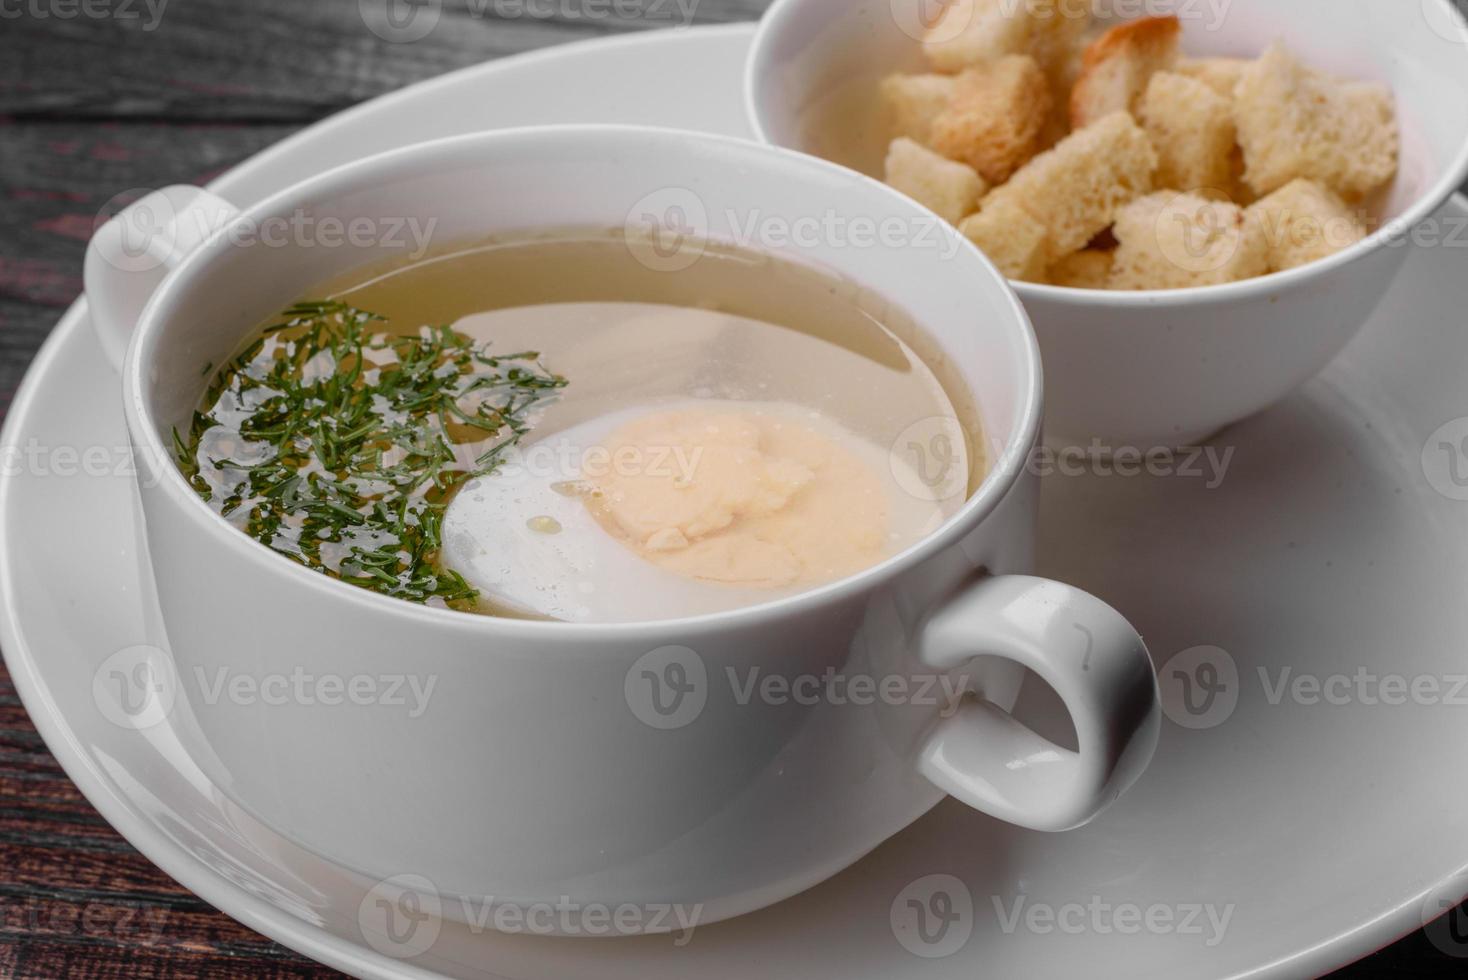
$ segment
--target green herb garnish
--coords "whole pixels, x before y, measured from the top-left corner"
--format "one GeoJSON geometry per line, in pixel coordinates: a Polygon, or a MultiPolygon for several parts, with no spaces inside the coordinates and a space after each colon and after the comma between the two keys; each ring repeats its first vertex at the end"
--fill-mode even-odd
{"type": "Polygon", "coordinates": [[[567,382],[542,368],[534,351],[492,356],[486,347],[446,326],[420,328],[416,336],[397,335],[380,326],[383,318],[336,301],[300,303],[216,374],[185,438],[173,431],[176,460],[187,480],[214,509],[256,540],[305,566],[356,585],[401,598],[462,608],[472,606],[478,594],[458,573],[437,567],[443,514],[454,492],[466,481],[493,470],[530,427],[532,410],[567,382]]]}

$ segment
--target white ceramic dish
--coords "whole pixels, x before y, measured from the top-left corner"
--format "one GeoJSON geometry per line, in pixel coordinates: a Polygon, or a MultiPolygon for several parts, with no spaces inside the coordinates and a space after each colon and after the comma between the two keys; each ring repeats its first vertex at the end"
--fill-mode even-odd
{"type": "MultiPolygon", "coordinates": [[[[240,211],[199,188],[171,187],[131,204],[96,233],[86,258],[86,289],[100,343],[117,364],[168,653],[138,666],[147,681],[111,690],[118,713],[186,728],[209,776],[258,820],[372,883],[414,877],[415,889],[448,913],[483,895],[525,908],[563,901],[596,917],[605,908],[625,909],[617,934],[668,927],[645,909],[673,904],[705,924],[773,904],[844,869],[949,795],[1026,827],[1057,831],[1080,826],[1117,798],[1146,769],[1160,722],[1154,667],[1141,640],[1118,613],[1076,589],[1031,577],[1038,479],[1024,464],[1039,440],[1042,394],[1038,351],[1023,310],[998,271],[958,233],[888,187],[811,156],[720,136],[653,127],[586,125],[502,129],[416,144],[332,170],[240,211]],[[627,228],[629,252],[659,276],[697,263],[707,242],[736,243],[747,222],[767,213],[797,226],[850,207],[910,233],[891,244],[757,248],[826,271],[849,303],[879,298],[913,316],[973,394],[991,445],[988,473],[969,500],[963,483],[915,490],[955,498],[952,517],[906,550],[839,582],[739,609],[651,622],[531,622],[420,606],[334,581],[262,547],[206,507],[172,459],[172,433],[187,428],[212,368],[230,358],[249,330],[324,282],[422,252],[408,236],[390,231],[405,214],[431,228],[437,248],[579,228],[627,228]],[[1008,717],[1027,667],[1058,691],[1074,722],[1075,749],[1059,746],[1008,717]],[[827,671],[893,692],[883,697],[753,695],[737,678],[809,685],[827,671]],[[319,228],[360,222],[384,234],[273,245],[264,233],[300,217],[319,228]],[[697,240],[662,233],[669,195],[708,216],[697,240]],[[302,670],[358,689],[354,698],[279,695],[302,670]],[[217,677],[273,689],[274,696],[217,697],[217,677]],[[421,690],[416,710],[396,710],[366,690],[421,690]],[[983,697],[949,705],[930,691],[964,679],[983,697]]],[[[880,444],[895,455],[945,420],[887,414],[880,444]]],[[[581,934],[581,911],[556,934],[581,934]]]]}
{"type": "MultiPolygon", "coordinates": [[[[1418,249],[1360,338],[1320,377],[1272,410],[1219,436],[1216,452],[1232,451],[1224,481],[1211,490],[1205,477],[1054,476],[1045,481],[1040,564],[1131,611],[1160,661],[1204,644],[1227,650],[1245,686],[1229,717],[1197,731],[1167,721],[1152,768],[1128,796],[1091,826],[1062,837],[1020,831],[947,803],[841,876],[771,909],[700,931],[682,948],[666,937],[591,943],[489,933],[435,923],[432,950],[407,963],[358,917],[376,898],[227,804],[167,724],[140,734],[108,723],[90,696],[92,681],[113,650],[153,639],[134,540],[132,476],[74,477],[57,447],[126,446],[112,375],[80,305],[59,324],[10,410],[3,445],[35,448],[55,471],[45,480],[9,472],[0,483],[0,581],[3,585],[3,650],[25,704],[55,755],[104,816],[170,875],[228,914],[306,954],[359,976],[648,980],[747,977],[752,963],[764,974],[848,980],[998,977],[1296,977],[1324,973],[1420,926],[1424,913],[1468,894],[1468,843],[1460,833],[1468,789],[1457,776],[1465,713],[1452,705],[1273,704],[1255,674],[1259,666],[1322,678],[1362,669],[1414,678],[1462,674],[1463,592],[1468,586],[1468,503],[1440,446],[1468,435],[1467,410],[1468,338],[1459,327],[1468,298],[1462,248],[1418,249]],[[1187,905],[1234,909],[1221,942],[1182,926],[1133,933],[1052,927],[1028,918],[1005,931],[1020,894],[1034,908],[1133,903],[1188,914],[1187,905]],[[973,915],[947,958],[916,957],[894,937],[891,910],[914,882],[936,895],[935,873],[956,876],[973,901],[973,915]]],[[[474,69],[399,93],[299,136],[222,178],[213,189],[245,203],[342,159],[465,129],[554,119],[647,122],[739,132],[743,119],[733,75],[747,51],[750,29],[738,27],[581,45],[474,69]],[[503,87],[536,95],[492,108],[481,93],[503,87]],[[695,81],[669,92],[664,72],[695,81]],[[599,77],[594,91],[574,80],[599,77]]],[[[1455,201],[1436,216],[1443,232],[1468,227],[1468,202],[1455,201]]]]}
{"type": "MultiPolygon", "coordinates": [[[[1270,405],[1319,371],[1351,340],[1399,271],[1406,251],[1404,235],[1446,200],[1468,175],[1468,109],[1443,94],[1468,89],[1468,25],[1447,0],[1356,0],[1345,6],[1337,0],[1237,0],[1215,8],[1184,0],[1155,0],[1144,5],[1091,4],[1125,19],[1175,12],[1183,23],[1183,51],[1192,56],[1255,57],[1281,36],[1310,64],[1348,77],[1384,81],[1395,93],[1402,131],[1400,172],[1382,203],[1383,220],[1367,239],[1328,259],[1271,276],[1204,289],[1127,292],[1074,289],[1022,282],[1013,283],[1034,323],[1048,374],[1047,441],[1101,452],[1196,444],[1219,429],[1270,405]]],[[[836,85],[868,77],[873,85],[889,72],[922,70],[918,25],[938,7],[924,0],[854,5],[843,0],[777,0],[761,23],[747,68],[746,95],[751,124],[763,140],[805,150],[807,114],[836,85]]]]}

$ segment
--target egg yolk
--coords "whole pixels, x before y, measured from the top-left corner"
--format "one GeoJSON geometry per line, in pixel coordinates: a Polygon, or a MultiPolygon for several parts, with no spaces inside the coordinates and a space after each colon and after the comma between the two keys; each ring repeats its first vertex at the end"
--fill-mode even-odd
{"type": "Polygon", "coordinates": [[[774,588],[827,582],[879,562],[888,538],[888,504],[878,472],[840,440],[783,415],[753,411],[687,409],[646,415],[621,427],[584,455],[581,474],[592,492],[585,499],[601,526],[651,563],[693,579],[752,587],[774,588]]]}

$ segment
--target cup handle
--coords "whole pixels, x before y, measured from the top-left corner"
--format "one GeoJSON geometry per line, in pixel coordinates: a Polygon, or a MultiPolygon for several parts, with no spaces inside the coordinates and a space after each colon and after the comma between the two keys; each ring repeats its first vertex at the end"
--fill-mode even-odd
{"type": "Polygon", "coordinates": [[[1011,823],[1041,831],[1072,830],[1097,816],[1139,777],[1152,757],[1161,724],[1156,676],[1142,638],[1118,612],[1089,594],[1054,581],[1026,576],[1000,576],[968,585],[935,611],[923,625],[918,642],[918,657],[927,667],[948,672],[982,656],[998,656],[1018,662],[1048,682],[1066,706],[1076,730],[1078,752],[1051,743],[990,701],[970,700],[929,732],[919,754],[918,769],[933,784],[969,805],[1011,823]]]}
{"type": "Polygon", "coordinates": [[[123,209],[97,230],[89,244],[84,265],[84,280],[90,319],[103,349],[114,368],[120,371],[131,335],[152,295],[170,271],[212,234],[239,214],[239,210],[219,197],[195,186],[175,185],[154,191],[123,209]]]}

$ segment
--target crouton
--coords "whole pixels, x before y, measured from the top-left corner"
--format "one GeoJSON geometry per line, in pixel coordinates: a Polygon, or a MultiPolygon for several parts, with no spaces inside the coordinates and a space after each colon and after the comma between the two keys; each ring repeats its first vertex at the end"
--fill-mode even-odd
{"type": "Polygon", "coordinates": [[[1048,13],[1049,20],[1041,21],[1032,35],[1030,53],[1045,72],[1054,90],[1062,92],[1067,96],[1079,74],[1086,33],[1091,23],[1091,3],[1072,0],[1049,0],[1048,9],[1038,0],[1029,0],[1038,17],[1048,13]]]}
{"type": "MultiPolygon", "coordinates": [[[[1047,37],[1045,45],[1038,48],[1035,58],[1046,74],[1052,97],[1052,108],[1041,138],[1041,149],[1047,149],[1056,144],[1070,132],[1069,103],[1075,83],[1080,74],[1089,16],[1088,11],[1085,17],[1073,17],[1067,21],[1068,31],[1061,31],[1047,37]]],[[[1080,8],[1089,11],[1089,3],[1082,3],[1080,8]]]]}
{"type": "Polygon", "coordinates": [[[1243,179],[1246,168],[1242,149],[1235,143],[1230,153],[1230,175],[1228,187],[1229,197],[1234,203],[1245,206],[1253,202],[1259,197],[1243,179]]]}
{"type": "Polygon", "coordinates": [[[1046,229],[1018,204],[1003,198],[995,199],[992,195],[983,202],[980,212],[963,220],[957,228],[980,248],[1008,279],[1042,282],[1046,264],[1046,229]]]}
{"type": "Polygon", "coordinates": [[[1202,81],[1172,72],[1160,71],[1153,75],[1138,108],[1138,116],[1158,156],[1158,167],[1154,179],[1157,186],[1207,193],[1203,196],[1228,196],[1232,182],[1231,161],[1236,135],[1230,103],[1202,81]]]}
{"type": "Polygon", "coordinates": [[[957,224],[960,219],[976,210],[980,198],[988,189],[980,175],[967,165],[949,160],[911,139],[903,137],[892,141],[885,162],[885,182],[934,211],[950,223],[957,224]]]}
{"type": "Polygon", "coordinates": [[[1090,5],[1072,0],[952,0],[925,33],[922,46],[930,64],[939,72],[954,72],[1008,55],[1025,54],[1032,56],[1048,74],[1062,71],[1090,21],[1090,5]]]}
{"type": "Polygon", "coordinates": [[[881,94],[889,119],[891,135],[898,137],[906,137],[925,144],[929,141],[933,122],[946,108],[956,86],[956,79],[951,76],[931,74],[904,75],[895,73],[881,82],[881,94]]]}
{"type": "Polygon", "coordinates": [[[1178,47],[1181,25],[1176,16],[1146,18],[1121,24],[1107,31],[1089,45],[1083,55],[1081,73],[1071,93],[1070,114],[1072,127],[1080,129],[1115,111],[1131,111],[1140,99],[1155,71],[1171,69],[1178,61],[1178,47]]]}
{"type": "Polygon", "coordinates": [[[1391,93],[1375,83],[1345,83],[1307,68],[1278,42],[1244,71],[1235,94],[1234,112],[1246,166],[1244,179],[1259,196],[1271,193],[1298,178],[1316,179],[1349,200],[1357,200],[1391,180],[1397,170],[1398,134],[1391,93]]]}
{"type": "Polygon", "coordinates": [[[1158,158],[1145,134],[1126,112],[1117,112],[1065,138],[1058,145],[1031,160],[1004,185],[989,193],[984,206],[997,199],[1019,205],[1046,229],[1046,265],[1077,251],[1114,221],[1118,208],[1150,190],[1158,158]]]}
{"type": "Polygon", "coordinates": [[[1246,59],[1218,57],[1190,59],[1181,58],[1173,70],[1208,85],[1215,93],[1231,101],[1235,90],[1244,71],[1251,62],[1246,59]]]}
{"type": "Polygon", "coordinates": [[[1207,200],[1196,195],[1164,191],[1138,199],[1120,210],[1113,230],[1119,242],[1109,283],[1113,289],[1171,289],[1222,284],[1249,278],[1267,273],[1267,247],[1260,222],[1247,220],[1244,210],[1230,203],[1207,200]]]}
{"type": "Polygon", "coordinates": [[[1280,271],[1304,265],[1335,253],[1365,238],[1366,230],[1363,222],[1338,195],[1315,181],[1297,179],[1248,208],[1246,213],[1250,220],[1260,224],[1268,248],[1267,259],[1271,271],[1280,271]]]}
{"type": "Polygon", "coordinates": [[[1114,261],[1113,252],[1097,249],[1086,249],[1062,259],[1051,267],[1046,277],[1048,282],[1054,285],[1074,288],[1107,289],[1114,261]]]}
{"type": "Polygon", "coordinates": [[[1046,77],[1030,56],[1012,55],[964,71],[959,76],[948,106],[932,123],[930,145],[946,157],[968,164],[991,184],[1002,183],[1038,152],[1042,128],[1052,105],[1046,77]]]}

